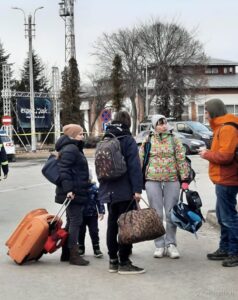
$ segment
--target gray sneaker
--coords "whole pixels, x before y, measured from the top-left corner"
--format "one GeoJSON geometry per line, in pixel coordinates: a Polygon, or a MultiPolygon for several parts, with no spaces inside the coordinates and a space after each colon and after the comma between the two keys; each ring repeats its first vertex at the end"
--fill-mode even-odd
{"type": "Polygon", "coordinates": [[[137,266],[132,265],[132,262],[130,261],[126,262],[128,263],[121,265],[120,263],[118,270],[118,274],[124,275],[128,275],[132,274],[132,275],[136,274],[140,274],[145,273],[145,269],[137,267],[137,266]]]}

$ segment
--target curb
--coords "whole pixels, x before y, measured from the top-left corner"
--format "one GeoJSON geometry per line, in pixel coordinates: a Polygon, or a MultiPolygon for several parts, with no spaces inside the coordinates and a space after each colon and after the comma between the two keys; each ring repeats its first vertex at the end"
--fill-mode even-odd
{"type": "MultiPolygon", "coordinates": [[[[24,159],[28,160],[35,159],[47,159],[49,156],[51,152],[49,149],[47,150],[38,150],[35,152],[17,151],[16,156],[15,154],[16,160],[21,159],[19,160],[24,159]]],[[[90,148],[85,148],[84,151],[85,156],[88,158],[93,158],[95,154],[95,149],[93,148],[88,149],[90,148]]]]}
{"type": "Polygon", "coordinates": [[[211,225],[217,228],[218,230],[219,226],[219,225],[217,221],[216,214],[215,210],[208,210],[206,217],[206,221],[211,225]]]}

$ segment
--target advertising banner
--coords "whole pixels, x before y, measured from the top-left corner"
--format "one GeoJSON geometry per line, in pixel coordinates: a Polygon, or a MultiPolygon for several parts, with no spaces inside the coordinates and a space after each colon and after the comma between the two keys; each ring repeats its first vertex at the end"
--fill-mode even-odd
{"type": "MultiPolygon", "coordinates": [[[[38,129],[50,129],[51,126],[52,104],[51,100],[46,98],[39,98],[35,97],[35,128],[38,129]]],[[[24,97],[18,97],[17,100],[17,111],[19,122],[19,126],[23,128],[30,128],[31,126],[30,104],[30,98],[24,97]]]]}

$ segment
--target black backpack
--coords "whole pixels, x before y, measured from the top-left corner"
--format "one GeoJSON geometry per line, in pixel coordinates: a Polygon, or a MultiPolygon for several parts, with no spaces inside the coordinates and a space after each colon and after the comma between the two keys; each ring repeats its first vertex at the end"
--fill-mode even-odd
{"type": "Polygon", "coordinates": [[[121,151],[121,147],[119,139],[125,137],[125,136],[116,137],[116,136],[110,133],[111,137],[107,136],[104,137],[103,140],[98,143],[95,154],[95,165],[96,173],[98,180],[107,181],[115,180],[123,175],[127,172],[127,167],[124,156],[121,151]]]}

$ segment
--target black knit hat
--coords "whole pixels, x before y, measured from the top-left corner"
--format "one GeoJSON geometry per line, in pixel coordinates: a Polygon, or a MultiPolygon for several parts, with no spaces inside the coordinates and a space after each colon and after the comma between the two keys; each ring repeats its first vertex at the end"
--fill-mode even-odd
{"type": "Polygon", "coordinates": [[[227,110],[225,105],[222,100],[218,99],[211,99],[205,103],[205,108],[209,114],[211,118],[212,119],[227,114],[227,110]]]}

